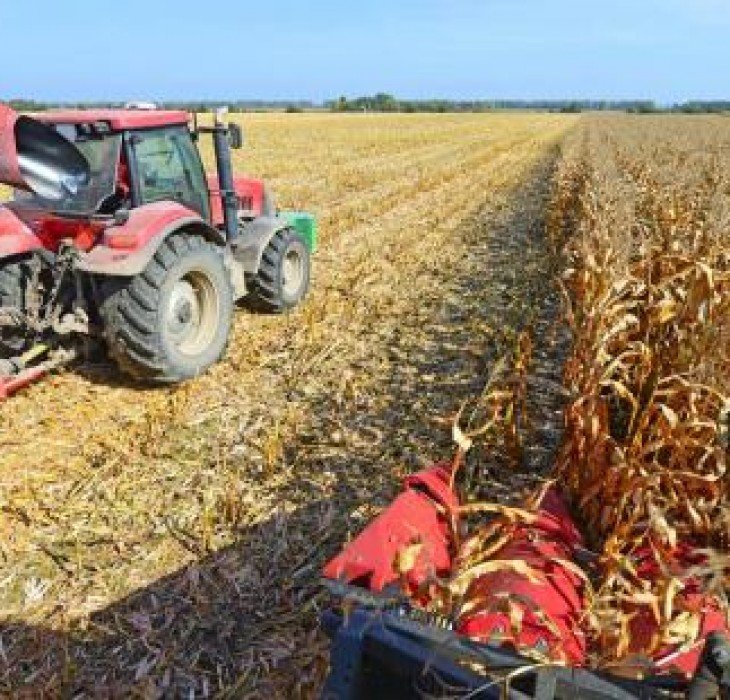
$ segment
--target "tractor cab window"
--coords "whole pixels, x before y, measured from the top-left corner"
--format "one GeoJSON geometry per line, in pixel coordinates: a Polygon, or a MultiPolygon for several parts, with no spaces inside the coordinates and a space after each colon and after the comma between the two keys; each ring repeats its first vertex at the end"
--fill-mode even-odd
{"type": "Polygon", "coordinates": [[[201,214],[202,218],[209,219],[209,205],[207,183],[200,158],[187,129],[181,126],[135,133],[131,141],[134,151],[139,182],[141,204],[165,200],[177,201],[201,214]]]}

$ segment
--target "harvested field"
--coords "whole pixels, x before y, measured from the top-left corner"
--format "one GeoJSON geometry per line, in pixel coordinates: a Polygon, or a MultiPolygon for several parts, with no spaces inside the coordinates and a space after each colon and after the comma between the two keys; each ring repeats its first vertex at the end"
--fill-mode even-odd
{"type": "MultiPolygon", "coordinates": [[[[321,677],[326,648],[316,631],[317,614],[324,599],[317,582],[320,564],[392,497],[405,473],[450,453],[450,420],[464,400],[478,394],[495,359],[526,329],[536,339],[522,463],[528,484],[550,465],[558,438],[561,360],[567,351],[565,335],[555,330],[559,301],[550,279],[556,262],[549,254],[541,223],[558,145],[576,118],[553,115],[396,116],[252,115],[243,119],[249,142],[239,165],[268,179],[285,208],[309,208],[323,224],[312,295],[298,311],[282,318],[239,314],[227,359],[204,377],[172,390],[144,390],[124,382],[111,367],[86,365],[49,380],[2,406],[0,432],[0,690],[77,696],[186,694],[247,696],[311,694],[321,677]]],[[[486,497],[514,496],[522,470],[500,472],[487,464],[480,475],[486,497]]]]}

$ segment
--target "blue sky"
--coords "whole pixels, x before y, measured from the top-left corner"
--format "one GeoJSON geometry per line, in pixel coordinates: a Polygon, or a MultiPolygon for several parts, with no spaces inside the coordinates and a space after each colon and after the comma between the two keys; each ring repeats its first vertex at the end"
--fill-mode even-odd
{"type": "Polygon", "coordinates": [[[113,99],[320,99],[382,91],[413,98],[440,96],[456,98],[651,98],[663,102],[696,98],[730,99],[730,0],[419,0],[354,2],[346,0],[239,2],[124,0],[109,4],[96,0],[0,0],[0,98],[23,97],[52,100],[113,99]]]}

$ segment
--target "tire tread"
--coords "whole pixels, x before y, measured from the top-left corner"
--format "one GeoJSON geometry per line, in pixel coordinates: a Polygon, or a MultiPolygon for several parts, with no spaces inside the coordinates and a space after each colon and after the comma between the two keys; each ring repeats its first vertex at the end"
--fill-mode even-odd
{"type": "MultiPolygon", "coordinates": [[[[6,259],[0,263],[0,307],[13,307],[23,311],[25,304],[26,288],[30,279],[29,258],[25,257],[6,259]]],[[[5,329],[0,330],[0,358],[8,358],[21,353],[27,348],[29,340],[23,330],[5,329]]]]}
{"type": "MultiPolygon", "coordinates": [[[[294,239],[300,239],[299,234],[293,228],[284,228],[273,235],[262,255],[260,265],[257,273],[248,277],[249,294],[247,298],[248,305],[255,310],[266,313],[281,314],[293,306],[283,299],[279,281],[281,260],[290,242],[294,239]]],[[[307,292],[309,277],[309,270],[307,270],[307,281],[302,298],[307,292]]]]}

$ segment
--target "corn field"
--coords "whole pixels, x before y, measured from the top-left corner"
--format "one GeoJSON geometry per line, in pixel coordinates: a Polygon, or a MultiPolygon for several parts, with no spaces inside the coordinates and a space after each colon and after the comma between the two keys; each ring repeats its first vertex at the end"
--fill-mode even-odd
{"type": "Polygon", "coordinates": [[[601,560],[591,620],[599,663],[618,662],[629,653],[647,657],[669,644],[691,645],[700,642],[699,615],[681,595],[691,576],[700,578],[703,590],[715,590],[723,603],[728,539],[728,434],[730,409],[730,125],[726,119],[617,119],[595,119],[572,137],[559,173],[552,231],[554,244],[562,250],[568,265],[562,276],[568,322],[574,333],[573,347],[565,368],[565,384],[572,398],[566,412],[566,437],[555,467],[556,476],[564,484],[601,560]],[[652,639],[640,639],[630,621],[642,608],[654,614],[660,630],[652,639]],[[701,562],[683,561],[678,546],[687,542],[707,553],[701,562]],[[637,570],[648,565],[661,574],[651,579],[637,575],[637,570]]]}
{"type": "Polygon", "coordinates": [[[320,566],[392,499],[405,475],[451,455],[455,435],[463,504],[453,577],[435,584],[432,610],[451,616],[480,605],[477,577],[497,560],[530,578],[533,572],[499,558],[511,531],[532,518],[537,496],[556,481],[563,488],[586,539],[591,565],[574,573],[584,579],[591,665],[602,667],[636,665],[666,645],[695,645],[701,632],[686,595],[697,580],[723,607],[730,520],[726,499],[730,400],[730,122],[727,118],[530,115],[260,115],[242,117],[248,143],[235,166],[269,181],[282,208],[311,210],[322,223],[312,293],[300,310],[278,318],[239,313],[226,359],[208,374],[177,388],[146,390],[127,382],[104,360],[84,362],[4,404],[0,416],[0,694],[95,696],[312,697],[327,671],[327,642],[317,629],[318,615],[330,601],[319,585],[320,566]],[[644,613],[656,618],[658,633],[648,640],[637,634],[631,621],[644,613]],[[704,554],[689,563],[677,552],[686,541],[704,554]]]}

